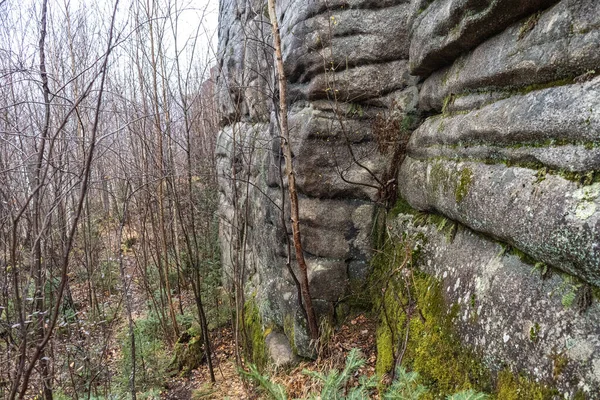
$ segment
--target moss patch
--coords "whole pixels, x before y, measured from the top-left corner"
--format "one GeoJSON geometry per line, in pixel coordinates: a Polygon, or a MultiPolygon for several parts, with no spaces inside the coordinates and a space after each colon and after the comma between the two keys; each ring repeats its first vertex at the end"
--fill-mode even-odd
{"type": "Polygon", "coordinates": [[[459,311],[458,305],[448,307],[444,298],[440,281],[414,268],[414,263],[418,258],[419,250],[407,237],[394,242],[388,240],[384,248],[374,259],[373,283],[378,289],[373,291],[375,309],[379,316],[380,323],[377,332],[377,345],[378,351],[377,370],[379,374],[390,372],[396,361],[399,346],[403,349],[407,326],[410,331],[402,364],[406,367],[419,373],[422,383],[430,389],[430,398],[439,398],[465,389],[490,390],[491,386],[490,374],[474,354],[468,349],[462,346],[453,329],[453,322],[459,311]],[[411,317],[407,325],[407,312],[411,312],[411,317]]]}
{"type": "Polygon", "coordinates": [[[257,366],[259,370],[263,370],[267,363],[267,351],[265,341],[265,337],[269,332],[264,330],[258,307],[254,300],[248,300],[244,306],[244,326],[246,334],[246,344],[245,349],[246,357],[257,366]]]}
{"type": "Polygon", "coordinates": [[[468,195],[473,179],[473,173],[470,167],[463,167],[458,170],[456,170],[449,168],[440,160],[436,160],[432,165],[430,175],[430,179],[433,185],[439,190],[441,190],[443,195],[447,195],[450,190],[452,190],[457,203],[459,203],[468,195]]]}
{"type": "Polygon", "coordinates": [[[199,326],[195,324],[181,335],[175,345],[173,351],[174,355],[170,366],[173,373],[179,372],[184,375],[197,368],[200,366],[204,356],[203,347],[203,339],[201,330],[199,326]]]}
{"type": "Polygon", "coordinates": [[[468,193],[469,189],[473,179],[473,174],[471,168],[465,168],[460,171],[458,184],[455,189],[455,197],[457,202],[460,203],[468,193]]]}
{"type": "Polygon", "coordinates": [[[505,369],[499,373],[497,387],[497,400],[521,400],[525,399],[530,400],[547,400],[551,399],[558,394],[556,390],[550,389],[540,383],[534,382],[524,376],[515,374],[509,370],[505,369]]]}
{"type": "MultiPolygon", "coordinates": [[[[474,163],[482,163],[488,165],[495,165],[502,164],[508,167],[514,167],[525,168],[538,171],[536,174],[542,170],[546,180],[548,175],[559,176],[566,180],[577,183],[582,186],[586,186],[600,182],[600,170],[592,170],[584,172],[579,172],[567,171],[563,169],[555,169],[536,161],[515,161],[499,157],[497,158],[471,158],[467,161],[474,163]]],[[[448,157],[436,157],[431,164],[432,166],[430,176],[433,184],[448,191],[449,185],[448,179],[452,178],[454,180],[462,178],[463,170],[459,173],[448,171],[442,162],[456,162],[455,159],[448,157]]],[[[469,181],[465,175],[465,184],[469,181]]],[[[540,183],[539,179],[536,183],[540,183]]]]}
{"type": "Polygon", "coordinates": [[[297,348],[295,344],[295,337],[294,320],[292,315],[288,314],[286,314],[284,318],[284,333],[288,339],[291,347],[294,354],[298,354],[298,352],[297,348]]]}
{"type": "Polygon", "coordinates": [[[534,91],[540,90],[572,84],[574,79],[571,77],[561,79],[543,83],[538,83],[519,88],[514,91],[519,94],[527,94],[534,91]]]}
{"type": "Polygon", "coordinates": [[[389,212],[390,217],[393,218],[397,217],[400,214],[404,214],[415,215],[419,212],[413,208],[406,200],[399,196],[396,202],[389,212]]]}
{"type": "MultiPolygon", "coordinates": [[[[506,369],[493,374],[483,362],[481,355],[468,346],[463,345],[455,329],[455,322],[460,311],[459,304],[448,304],[441,281],[418,269],[422,252],[422,246],[428,241],[426,237],[402,233],[397,236],[385,231],[386,242],[382,243],[372,262],[374,271],[369,279],[374,310],[380,319],[376,334],[377,354],[376,372],[381,375],[392,372],[399,356],[403,353],[402,364],[405,368],[418,372],[420,383],[429,388],[429,392],[423,399],[440,399],[459,391],[470,389],[490,393],[494,399],[503,400],[521,399],[542,400],[553,398],[558,392],[552,388],[506,369]],[[409,337],[405,343],[407,328],[409,337]]],[[[535,343],[538,339],[540,327],[536,322],[530,332],[530,339],[535,343]]],[[[474,309],[478,301],[473,295],[468,306],[474,309]]],[[[434,223],[427,217],[425,223],[434,223]]],[[[559,368],[565,366],[558,360],[559,368]]],[[[416,223],[420,214],[415,217],[416,223]]]]}

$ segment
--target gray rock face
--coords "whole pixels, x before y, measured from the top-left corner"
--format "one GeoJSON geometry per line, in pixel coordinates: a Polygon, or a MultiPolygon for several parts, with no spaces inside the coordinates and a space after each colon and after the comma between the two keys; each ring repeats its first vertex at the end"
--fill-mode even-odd
{"type": "Polygon", "coordinates": [[[272,52],[266,51],[262,43],[271,41],[271,29],[267,22],[268,18],[263,14],[263,2],[259,0],[222,0],[219,6],[219,32],[218,75],[216,91],[216,99],[219,112],[224,123],[228,123],[248,118],[258,121],[268,121],[270,109],[269,73],[272,69],[272,52]]]}
{"type": "MultiPolygon", "coordinates": [[[[406,214],[393,223],[393,230],[422,240],[421,268],[442,280],[449,306],[458,302],[467,316],[455,322],[464,342],[484,355],[486,365],[495,372],[503,365],[558,388],[562,396],[573,397],[578,390],[588,394],[600,391],[600,311],[597,300],[582,314],[561,303],[566,291],[600,284],[600,54],[600,2],[593,0],[334,0],[330,1],[282,0],[277,2],[289,89],[291,141],[300,199],[301,226],[312,294],[319,317],[331,319],[338,304],[370,273],[369,260],[373,253],[371,238],[377,206],[389,199],[387,191],[396,187],[403,198],[418,211],[433,212],[462,225],[451,242],[430,225],[418,226],[406,214]],[[557,377],[553,370],[553,351],[569,358],[568,366],[557,377]],[[501,244],[521,251],[534,265],[526,264],[513,255],[501,254],[501,244]],[[531,273],[533,267],[561,271],[546,279],[531,273]],[[405,149],[400,136],[411,134],[405,149]],[[477,321],[468,316],[476,306],[477,321]],[[531,341],[531,329],[540,340],[531,341]]],[[[218,103],[223,123],[217,151],[221,198],[221,240],[225,277],[242,274],[247,298],[255,300],[264,325],[283,332],[297,356],[314,356],[292,275],[298,269],[292,254],[288,267],[289,218],[281,215],[289,206],[274,105],[276,97],[270,34],[263,1],[222,0],[220,17],[218,103]]],[[[283,335],[269,338],[275,348],[289,356],[283,335]]]]}
{"type": "Polygon", "coordinates": [[[408,15],[408,5],[406,0],[387,0],[383,1],[361,0],[324,2],[320,1],[291,0],[278,3],[282,19],[283,33],[282,42],[287,75],[291,83],[307,84],[318,75],[325,75],[326,70],[338,72],[354,69],[355,67],[407,59],[408,53],[408,31],[405,22],[408,15]]]}
{"type": "Polygon", "coordinates": [[[600,55],[597,50],[600,45],[600,3],[593,0],[562,1],[549,9],[533,15],[512,25],[498,35],[491,38],[469,52],[456,59],[451,66],[437,70],[425,81],[421,93],[421,108],[441,111],[445,97],[452,95],[456,96],[473,92],[521,88],[530,85],[577,77],[591,70],[597,71],[600,66],[600,55]]]}
{"type": "MultiPolygon", "coordinates": [[[[388,113],[387,105],[394,105],[401,116],[414,109],[418,101],[417,80],[407,72],[408,31],[404,21],[409,13],[407,1],[375,1],[332,2],[329,9],[321,2],[278,2],[286,71],[291,84],[289,120],[300,205],[302,241],[307,261],[311,292],[319,318],[333,319],[336,305],[346,298],[357,279],[366,277],[370,269],[368,261],[372,255],[371,234],[376,201],[380,200],[382,179],[390,177],[390,154],[380,152],[381,145],[373,131],[373,121],[379,113],[388,113]]],[[[222,257],[226,280],[232,285],[243,276],[246,296],[257,304],[263,324],[284,332],[299,356],[309,357],[315,355],[306,330],[306,322],[298,307],[298,294],[293,275],[298,273],[293,251],[288,256],[291,239],[287,185],[272,99],[276,97],[272,66],[271,40],[265,20],[263,3],[258,2],[223,2],[220,22],[218,100],[223,123],[217,146],[217,162],[221,192],[220,202],[222,257]]]]}
{"type": "Polygon", "coordinates": [[[583,172],[600,169],[599,149],[596,144],[600,142],[600,110],[598,104],[600,97],[600,78],[587,82],[533,91],[523,95],[517,94],[471,110],[429,118],[412,135],[408,147],[411,156],[419,159],[440,158],[468,159],[479,161],[537,164],[555,170],[583,172]]]}
{"type": "Polygon", "coordinates": [[[600,285],[600,215],[597,211],[600,204],[600,183],[581,187],[560,177],[549,174],[542,180],[530,169],[465,162],[434,160],[421,161],[407,158],[402,167],[399,180],[402,194],[409,202],[419,209],[439,212],[472,228],[515,246],[538,260],[577,276],[595,285],[600,285]],[[405,185],[409,180],[415,184],[405,185]]]}
{"type": "Polygon", "coordinates": [[[550,5],[557,0],[477,0],[473,1],[463,0],[435,0],[415,11],[417,15],[412,26],[410,48],[410,69],[413,74],[425,76],[437,69],[446,65],[462,53],[471,49],[479,44],[489,37],[501,31],[510,23],[550,5]]]}
{"type": "Polygon", "coordinates": [[[293,365],[297,360],[297,358],[294,354],[287,338],[283,333],[272,332],[264,339],[271,359],[275,367],[278,368],[293,365]]]}
{"type": "Polygon", "coordinates": [[[551,273],[544,279],[540,279],[541,270],[524,263],[516,256],[505,252],[500,243],[461,227],[451,239],[435,225],[427,224],[419,226],[415,225],[411,216],[402,214],[390,224],[394,233],[414,239],[421,252],[419,267],[440,280],[448,305],[459,309],[455,324],[463,341],[477,349],[484,349],[483,356],[486,365],[496,372],[507,367],[515,371],[528,371],[536,381],[551,382],[563,394],[570,398],[578,391],[593,393],[600,385],[600,372],[598,361],[600,354],[600,337],[597,332],[600,321],[600,304],[596,303],[581,315],[575,299],[571,305],[566,303],[565,298],[578,298],[581,288],[573,284],[569,277],[551,273]],[[563,355],[566,367],[557,374],[554,364],[557,355],[563,355]]]}
{"type": "Polygon", "coordinates": [[[381,176],[387,165],[386,158],[379,153],[371,131],[372,122],[364,119],[349,117],[342,111],[316,109],[311,106],[304,108],[294,108],[290,111],[289,120],[290,128],[294,135],[292,139],[292,149],[295,157],[303,162],[296,163],[298,189],[305,195],[320,198],[351,198],[376,200],[377,193],[376,188],[377,183],[372,175],[381,176]],[[350,149],[357,160],[364,160],[360,165],[353,160],[350,149]]]}
{"type": "MultiPolygon", "coordinates": [[[[574,276],[594,286],[600,286],[600,184],[598,180],[599,160],[600,80],[596,76],[599,70],[600,4],[594,0],[567,1],[513,2],[412,1],[411,8],[411,47],[409,63],[412,72],[425,78],[419,92],[419,110],[431,114],[413,133],[407,147],[407,155],[398,173],[399,193],[416,209],[440,214],[464,225],[451,244],[442,243],[430,227],[421,233],[428,239],[422,268],[440,278],[447,287],[447,300],[465,305],[467,295],[483,296],[477,324],[464,319],[456,323],[466,342],[483,351],[491,367],[501,362],[559,388],[564,398],[572,398],[578,390],[593,394],[600,387],[596,354],[599,348],[599,332],[593,325],[598,316],[597,303],[583,315],[567,310],[553,294],[561,291],[574,276]],[[553,267],[567,275],[546,281],[529,274],[534,265],[525,265],[513,256],[498,256],[496,240],[520,250],[539,268],[553,267]],[[551,348],[564,352],[574,365],[563,377],[553,376],[548,354],[551,348]],[[549,327],[547,340],[562,339],[548,347],[527,343],[527,330],[536,325],[549,327]],[[489,313],[479,322],[486,307],[489,313]]],[[[406,232],[420,229],[403,222],[406,232]]]]}

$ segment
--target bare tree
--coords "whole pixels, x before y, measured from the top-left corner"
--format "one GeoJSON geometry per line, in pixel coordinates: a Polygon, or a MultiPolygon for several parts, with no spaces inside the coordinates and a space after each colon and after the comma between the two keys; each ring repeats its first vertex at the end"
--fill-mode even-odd
{"type": "MultiPolygon", "coordinates": [[[[90,134],[88,148],[85,161],[80,172],[79,193],[62,252],[60,267],[60,281],[50,316],[47,321],[43,320],[43,334],[33,349],[32,354],[28,354],[27,327],[22,306],[19,315],[19,319],[21,326],[21,335],[20,353],[15,364],[15,373],[9,396],[11,400],[17,397],[24,398],[29,387],[29,383],[33,370],[42,357],[47,345],[51,338],[59,317],[63,298],[68,281],[69,261],[79,221],[87,194],[98,129],[104,88],[109,57],[113,47],[114,21],[118,4],[117,0],[114,5],[108,36],[108,42],[100,69],[98,88],[94,120],[90,134]]],[[[36,171],[44,171],[35,174],[34,189],[19,212],[12,217],[11,265],[13,266],[14,298],[16,304],[23,305],[22,298],[19,289],[19,283],[17,251],[19,240],[17,233],[20,220],[31,200],[35,206],[39,204],[37,199],[46,184],[45,180],[50,167],[50,162],[43,167],[40,163],[53,154],[54,140],[50,142],[46,151],[46,141],[49,135],[50,103],[50,92],[48,85],[45,57],[45,43],[47,10],[47,0],[44,0],[41,13],[41,28],[39,45],[40,49],[40,70],[42,82],[45,112],[43,128],[40,137],[41,141],[36,171]]],[[[55,130],[54,138],[64,128],[75,108],[71,106],[71,110],[55,130]]],[[[34,240],[33,252],[35,257],[39,255],[40,260],[35,259],[34,263],[41,262],[41,255],[37,246],[36,241],[40,240],[38,235],[34,240]]],[[[44,393],[45,398],[52,398],[52,392],[45,378],[44,393]]],[[[84,94],[89,94],[95,80],[88,85],[84,94]]],[[[43,369],[46,360],[41,363],[43,369]]],[[[81,102],[81,97],[75,104],[81,102]]]]}
{"type": "Polygon", "coordinates": [[[298,196],[296,187],[295,174],[293,166],[292,157],[290,136],[287,117],[288,110],[287,101],[287,78],[284,69],[281,47],[281,40],[275,7],[275,0],[268,0],[268,9],[272,27],[279,87],[279,128],[281,135],[281,145],[285,160],[286,172],[288,180],[288,188],[290,199],[293,240],[296,258],[300,271],[300,281],[304,306],[306,312],[311,338],[316,341],[319,337],[318,326],[310,293],[308,277],[308,270],[301,242],[301,234],[300,230],[298,196]]]}

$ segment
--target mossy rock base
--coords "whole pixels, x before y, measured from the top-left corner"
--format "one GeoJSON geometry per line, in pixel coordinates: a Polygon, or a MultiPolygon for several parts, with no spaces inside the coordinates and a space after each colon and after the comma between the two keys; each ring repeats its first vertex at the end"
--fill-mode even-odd
{"type": "Polygon", "coordinates": [[[246,335],[245,352],[247,360],[253,363],[261,370],[265,369],[268,359],[265,338],[271,330],[265,330],[263,326],[262,320],[258,306],[254,300],[248,300],[244,306],[244,327],[246,335]]]}
{"type": "Polygon", "coordinates": [[[202,334],[193,328],[189,328],[186,332],[182,333],[175,345],[173,351],[174,355],[170,366],[170,370],[173,375],[180,373],[182,374],[186,374],[200,366],[204,359],[203,342],[202,334]]]}
{"type": "Polygon", "coordinates": [[[474,232],[462,225],[437,214],[416,213],[401,204],[387,217],[386,230],[373,261],[373,271],[369,285],[379,321],[377,333],[377,373],[391,373],[399,353],[403,353],[402,363],[405,368],[419,373],[422,384],[430,388],[431,398],[442,398],[457,391],[471,388],[489,393],[500,399],[526,399],[581,398],[600,389],[596,365],[600,350],[597,326],[600,322],[600,304],[594,296],[594,291],[572,276],[545,268],[539,263],[505,250],[506,245],[474,232]],[[587,298],[587,302],[578,302],[576,298],[587,298]]]}

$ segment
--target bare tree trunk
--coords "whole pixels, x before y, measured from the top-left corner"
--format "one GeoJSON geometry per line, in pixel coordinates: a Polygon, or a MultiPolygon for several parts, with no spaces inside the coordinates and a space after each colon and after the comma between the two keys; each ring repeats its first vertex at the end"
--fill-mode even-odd
{"type": "Polygon", "coordinates": [[[129,203],[129,197],[128,193],[129,183],[128,181],[124,200],[122,217],[119,229],[118,241],[117,245],[119,246],[119,268],[122,288],[125,299],[125,304],[128,326],[128,332],[130,341],[131,361],[131,370],[129,380],[130,391],[132,400],[136,400],[136,386],[135,382],[136,376],[136,349],[135,336],[131,295],[130,290],[130,286],[131,280],[128,280],[126,276],[124,264],[124,255],[121,245],[124,227],[127,220],[127,215],[129,203]]]}
{"type": "Polygon", "coordinates": [[[287,178],[288,176],[288,187],[290,198],[293,241],[295,249],[295,253],[300,272],[300,281],[305,310],[307,316],[310,335],[312,339],[316,341],[319,337],[318,326],[314,309],[310,295],[307,266],[304,256],[301,240],[298,199],[295,177],[295,173],[293,168],[291,146],[287,115],[287,80],[283,65],[281,46],[281,40],[275,7],[275,0],[268,0],[268,9],[272,27],[276,64],[278,73],[279,91],[279,125],[281,137],[281,145],[285,159],[287,178]]]}
{"type": "Polygon", "coordinates": [[[90,145],[83,169],[79,195],[74,216],[69,231],[62,256],[61,265],[61,282],[59,286],[57,295],[44,337],[36,347],[36,350],[29,360],[29,364],[18,381],[13,382],[13,388],[9,397],[12,400],[15,398],[18,390],[19,399],[23,399],[27,391],[30,378],[33,371],[37,363],[44,352],[46,347],[52,336],[52,334],[57,322],[64,293],[68,283],[68,270],[71,252],[79,221],[87,194],[98,129],[102,99],[102,95],[105,83],[109,57],[113,47],[114,24],[119,0],[115,1],[110,27],[107,49],[101,69],[101,77],[98,97],[95,110],[95,117],[91,134],[90,145]]]}
{"type": "MultiPolygon", "coordinates": [[[[155,49],[154,26],[151,18],[148,27],[149,29],[151,54],[153,89],[153,96],[157,141],[157,152],[158,158],[157,162],[159,176],[158,187],[159,224],[162,248],[162,254],[164,258],[164,282],[168,309],[175,337],[179,337],[179,329],[173,302],[169,278],[169,259],[167,237],[165,222],[165,193],[164,195],[165,181],[163,136],[159,105],[158,72],[157,57],[164,56],[159,49],[157,53],[155,49]]],[[[149,1],[147,2],[148,12],[151,9],[149,1]]],[[[170,121],[166,121],[167,126],[170,121]]]]}
{"type": "MultiPolygon", "coordinates": [[[[45,335],[44,324],[44,298],[42,293],[44,284],[44,272],[42,268],[42,264],[41,237],[43,233],[43,228],[41,227],[40,218],[42,214],[40,196],[40,191],[37,191],[33,198],[33,234],[35,242],[33,249],[33,263],[35,272],[36,300],[36,311],[38,314],[38,326],[37,330],[38,340],[43,341],[45,335]]],[[[42,9],[41,30],[39,43],[40,65],[40,74],[42,82],[42,89],[45,106],[44,107],[44,123],[41,135],[41,141],[35,173],[35,186],[44,186],[42,181],[44,153],[46,146],[46,141],[50,127],[50,93],[45,56],[45,42],[47,23],[47,11],[48,7],[47,0],[43,0],[42,9]]],[[[49,367],[44,348],[40,356],[40,367],[43,383],[43,395],[45,400],[52,400],[53,396],[51,386],[51,378],[49,375],[49,367]]]]}

